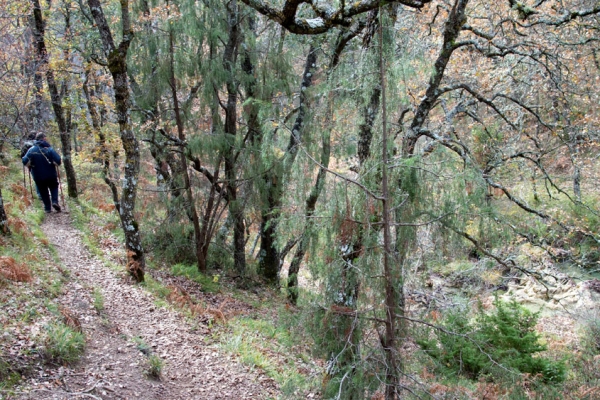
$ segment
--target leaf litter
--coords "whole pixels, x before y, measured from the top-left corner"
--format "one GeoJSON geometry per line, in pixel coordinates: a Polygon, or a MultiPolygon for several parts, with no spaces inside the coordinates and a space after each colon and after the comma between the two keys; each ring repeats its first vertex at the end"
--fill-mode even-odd
{"type": "MultiPolygon", "coordinates": [[[[208,294],[198,303],[200,292],[184,282],[169,278],[173,292],[193,303],[204,304],[200,317],[193,321],[182,316],[179,312],[158,306],[153,296],[137,285],[124,272],[114,272],[100,260],[92,256],[82,243],[81,233],[72,227],[68,213],[47,215],[42,227],[50,242],[58,251],[61,273],[70,277],[65,284],[62,293],[57,300],[64,322],[83,332],[86,338],[86,350],[81,360],[72,366],[37,363],[37,371],[30,371],[12,399],[65,399],[84,398],[107,399],[264,399],[277,397],[279,390],[274,381],[259,370],[250,370],[219,350],[218,345],[205,335],[209,330],[203,325],[208,315],[218,319],[219,312],[223,317],[243,313],[248,306],[225,295],[208,294]],[[158,380],[147,376],[150,354],[161,358],[164,364],[158,380]],[[103,298],[103,309],[94,308],[93,292],[98,290],[103,298]]],[[[23,346],[34,346],[23,333],[20,340],[23,346]]],[[[10,334],[19,335],[20,330],[10,334]]]]}

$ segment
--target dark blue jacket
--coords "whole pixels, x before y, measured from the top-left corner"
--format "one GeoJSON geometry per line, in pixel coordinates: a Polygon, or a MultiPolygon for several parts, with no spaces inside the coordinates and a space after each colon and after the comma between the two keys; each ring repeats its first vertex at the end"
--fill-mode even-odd
{"type": "Polygon", "coordinates": [[[55,150],[44,140],[40,140],[35,142],[34,146],[30,148],[22,159],[24,165],[29,165],[34,180],[39,181],[55,178],[57,178],[57,173],[55,165],[61,165],[61,158],[55,150]]]}

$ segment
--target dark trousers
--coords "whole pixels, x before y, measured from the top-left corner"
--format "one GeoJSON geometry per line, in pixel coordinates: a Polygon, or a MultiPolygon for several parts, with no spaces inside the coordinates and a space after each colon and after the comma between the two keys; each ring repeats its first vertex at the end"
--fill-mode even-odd
{"type": "Polygon", "coordinates": [[[59,204],[58,193],[59,186],[58,185],[58,181],[56,177],[43,180],[36,180],[35,182],[40,194],[44,207],[45,211],[51,211],[52,204],[59,204]]]}

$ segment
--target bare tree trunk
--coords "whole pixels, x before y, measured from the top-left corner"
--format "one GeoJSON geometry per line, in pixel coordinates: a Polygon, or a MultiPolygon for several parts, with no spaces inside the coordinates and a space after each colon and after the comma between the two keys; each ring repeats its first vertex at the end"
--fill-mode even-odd
{"type": "Polygon", "coordinates": [[[63,157],[63,163],[66,174],[68,186],[68,195],[72,198],[77,198],[77,187],[76,176],[71,157],[71,144],[69,127],[64,115],[64,110],[62,106],[62,96],[60,95],[53,71],[49,64],[49,58],[46,47],[44,38],[45,32],[45,24],[43,20],[41,8],[39,0],[31,0],[33,5],[33,12],[35,24],[34,34],[36,41],[37,55],[40,62],[46,69],[46,78],[51,98],[52,105],[59,130],[62,147],[63,157]]]}
{"type": "Polygon", "coordinates": [[[32,109],[28,111],[29,118],[30,128],[33,132],[40,132],[48,119],[43,100],[43,75],[40,67],[41,63],[37,54],[36,21],[32,14],[28,21],[31,28],[29,31],[25,31],[24,34],[28,44],[28,59],[25,65],[25,70],[28,76],[32,77],[33,83],[33,96],[32,109]]]}
{"type": "Polygon", "coordinates": [[[111,178],[110,171],[110,153],[106,144],[106,138],[102,130],[102,121],[97,109],[94,99],[96,96],[93,83],[90,87],[90,78],[92,75],[92,65],[90,62],[85,69],[85,80],[83,84],[83,91],[86,98],[86,103],[89,111],[97,142],[97,146],[99,153],[99,157],[102,164],[102,175],[105,182],[109,187],[111,191],[113,202],[118,213],[120,213],[120,201],[117,186],[111,178]]]}
{"type": "Polygon", "coordinates": [[[305,216],[305,225],[295,253],[290,265],[288,272],[288,281],[287,285],[288,295],[288,300],[293,304],[297,304],[298,296],[298,275],[302,261],[308,248],[310,237],[310,232],[314,225],[314,221],[313,217],[317,202],[325,182],[326,176],[326,168],[328,168],[330,156],[330,131],[327,126],[323,132],[321,158],[320,162],[322,166],[319,169],[315,183],[309,196],[306,201],[305,216]]]}
{"type": "Polygon", "coordinates": [[[579,167],[576,165],[574,165],[573,181],[574,193],[575,197],[577,201],[581,201],[581,176],[579,167]]]}
{"type": "MultiPolygon", "coordinates": [[[[321,165],[319,169],[315,183],[306,201],[305,216],[305,225],[302,231],[297,248],[289,267],[287,288],[288,292],[288,300],[293,304],[297,304],[298,296],[298,275],[301,264],[308,248],[310,237],[310,232],[314,225],[313,215],[321,192],[324,185],[329,164],[331,148],[330,131],[330,125],[333,119],[333,92],[330,91],[327,102],[327,111],[325,119],[325,127],[323,128],[321,156],[320,161],[321,165]]],[[[349,41],[362,31],[364,25],[360,22],[357,26],[347,32],[341,32],[339,37],[328,68],[329,74],[334,71],[339,63],[341,54],[349,41]]]]}
{"type": "Polygon", "coordinates": [[[213,176],[213,183],[210,190],[206,206],[203,215],[199,241],[200,255],[198,268],[202,271],[206,270],[207,264],[208,251],[210,244],[210,240],[214,233],[220,215],[223,209],[219,207],[223,197],[221,192],[217,191],[217,185],[220,166],[221,161],[219,160],[215,169],[215,172],[213,176]]]}
{"type": "Polygon", "coordinates": [[[357,153],[358,155],[360,165],[364,164],[370,154],[370,148],[373,135],[373,126],[379,110],[380,108],[381,88],[378,84],[373,90],[371,94],[370,100],[363,109],[364,121],[359,128],[359,137],[357,153]]]}
{"type": "Polygon", "coordinates": [[[8,225],[8,220],[6,212],[4,206],[1,189],[0,190],[0,234],[6,236],[7,236],[11,234],[11,232],[8,225]]]}
{"type": "Polygon", "coordinates": [[[307,89],[312,86],[314,73],[317,61],[317,50],[311,43],[307,56],[303,73],[300,94],[300,102],[297,116],[291,131],[290,140],[280,168],[274,168],[264,176],[267,193],[267,203],[262,212],[262,217],[260,233],[261,239],[261,245],[259,255],[259,271],[266,280],[272,282],[277,280],[280,268],[280,256],[276,246],[276,237],[279,213],[282,199],[284,178],[289,175],[299,150],[309,108],[307,89]]]}
{"type": "Polygon", "coordinates": [[[239,11],[237,1],[232,0],[227,3],[227,14],[229,29],[229,38],[224,51],[223,64],[225,70],[228,75],[227,82],[227,96],[224,131],[228,142],[224,158],[225,162],[225,176],[227,184],[227,192],[230,216],[233,222],[234,236],[234,267],[242,277],[246,272],[244,206],[239,198],[236,169],[236,155],[235,146],[237,131],[237,85],[234,79],[234,67],[237,57],[239,44],[241,37],[239,23],[239,11]]]}
{"type": "MultiPolygon", "coordinates": [[[[37,43],[34,43],[35,51],[36,55],[32,55],[34,59],[32,63],[31,63],[33,71],[34,94],[33,107],[33,116],[32,120],[33,130],[36,132],[41,131],[43,127],[48,119],[43,101],[43,75],[41,69],[41,63],[37,54],[37,43]]],[[[36,32],[35,25],[35,19],[32,17],[32,32],[36,32]]],[[[36,40],[34,34],[34,41],[36,40]]]]}
{"type": "MultiPolygon", "coordinates": [[[[186,195],[188,214],[191,217],[194,229],[195,246],[198,269],[203,272],[207,270],[202,251],[201,235],[198,215],[195,204],[188,171],[187,158],[185,153],[187,149],[183,148],[180,156],[181,172],[184,182],[184,188],[186,195]]],[[[174,36],[171,28],[169,32],[170,71],[170,84],[172,93],[173,105],[173,111],[174,111],[179,140],[184,143],[186,139],[177,92],[177,84],[175,74],[174,51],[174,36]]]]}
{"type": "MultiPolygon", "coordinates": [[[[384,213],[384,234],[389,238],[384,240],[384,250],[387,266],[384,265],[385,286],[386,290],[385,301],[386,316],[385,333],[381,339],[386,361],[386,400],[396,399],[398,395],[398,374],[402,369],[402,362],[396,358],[396,352],[399,345],[397,340],[404,340],[405,332],[402,321],[405,311],[404,284],[403,265],[409,252],[413,248],[416,233],[414,227],[405,227],[399,226],[396,230],[396,242],[395,249],[391,250],[391,243],[389,233],[385,234],[385,229],[390,229],[388,201],[387,189],[384,189],[383,197],[384,213]],[[394,255],[393,263],[387,258],[394,255]]],[[[443,40],[438,57],[435,62],[425,94],[417,108],[409,130],[405,134],[402,141],[402,158],[408,159],[414,156],[417,142],[422,134],[421,129],[426,122],[428,115],[440,97],[439,89],[447,66],[456,47],[454,43],[460,34],[461,29],[467,18],[465,13],[469,0],[455,0],[444,27],[443,40]]],[[[409,197],[405,205],[396,209],[397,221],[409,220],[414,212],[415,199],[409,197]]],[[[386,135],[385,103],[384,104],[383,129],[386,135]]],[[[386,152],[386,140],[384,139],[383,148],[386,152]]],[[[385,101],[385,91],[381,98],[385,101]]],[[[384,161],[387,159],[387,153],[384,154],[384,161]]],[[[388,168],[384,162],[384,171],[388,168]]],[[[387,185],[387,177],[383,181],[387,185]]],[[[400,186],[404,184],[400,178],[400,186]]],[[[410,170],[408,174],[416,172],[410,170]]]]}
{"type": "Polygon", "coordinates": [[[394,252],[391,241],[390,198],[388,186],[388,142],[385,83],[385,69],[383,55],[383,28],[380,22],[379,27],[380,85],[382,109],[382,187],[383,229],[383,263],[385,286],[385,333],[381,340],[386,362],[386,385],[385,396],[386,400],[395,400],[397,396],[398,382],[398,363],[396,355],[396,319],[401,314],[398,309],[398,295],[396,287],[400,286],[402,291],[403,280],[397,269],[402,267],[394,263],[394,252]]]}
{"type": "Polygon", "coordinates": [[[145,254],[142,246],[138,223],[134,214],[137,190],[138,177],[140,169],[140,156],[139,143],[134,133],[130,115],[131,109],[129,87],[127,72],[127,53],[133,34],[130,23],[129,6],[128,0],[121,0],[121,18],[123,39],[118,47],[115,45],[111,31],[104,14],[99,0],[87,0],[102,41],[104,50],[108,63],[108,68],[112,75],[114,85],[117,120],[119,124],[120,134],[125,156],[124,180],[121,193],[120,214],[121,222],[125,237],[125,243],[128,261],[127,270],[137,282],[142,282],[144,278],[145,264],[145,254]]]}
{"type": "Polygon", "coordinates": [[[581,202],[581,171],[577,162],[578,144],[578,139],[575,134],[570,134],[568,147],[570,159],[573,166],[573,190],[575,198],[577,201],[581,202]]]}
{"type": "MultiPolygon", "coordinates": [[[[264,190],[262,198],[266,198],[266,204],[261,204],[261,220],[257,239],[260,238],[260,248],[258,257],[259,263],[259,273],[269,281],[274,282],[277,278],[280,267],[280,254],[276,248],[277,215],[280,204],[280,197],[281,174],[270,170],[261,177],[264,182],[264,190]]],[[[250,143],[255,146],[259,146],[262,140],[261,129],[258,113],[258,106],[251,101],[246,108],[247,116],[248,132],[247,136],[250,143]]],[[[248,98],[255,98],[257,81],[254,75],[254,68],[249,47],[246,45],[241,67],[246,75],[246,93],[248,98]]],[[[248,20],[248,28],[254,35],[255,31],[254,21],[251,16],[248,20]]]]}

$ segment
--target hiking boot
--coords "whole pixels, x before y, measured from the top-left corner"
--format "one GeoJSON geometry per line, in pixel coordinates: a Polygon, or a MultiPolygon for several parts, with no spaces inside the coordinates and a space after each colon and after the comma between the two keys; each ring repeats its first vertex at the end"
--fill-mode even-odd
{"type": "Polygon", "coordinates": [[[45,213],[49,213],[47,214],[51,213],[51,210],[45,210],[45,213]]]}
{"type": "Polygon", "coordinates": [[[59,204],[58,203],[54,203],[53,205],[52,203],[52,207],[57,211],[55,212],[61,212],[61,208],[59,204]]]}

